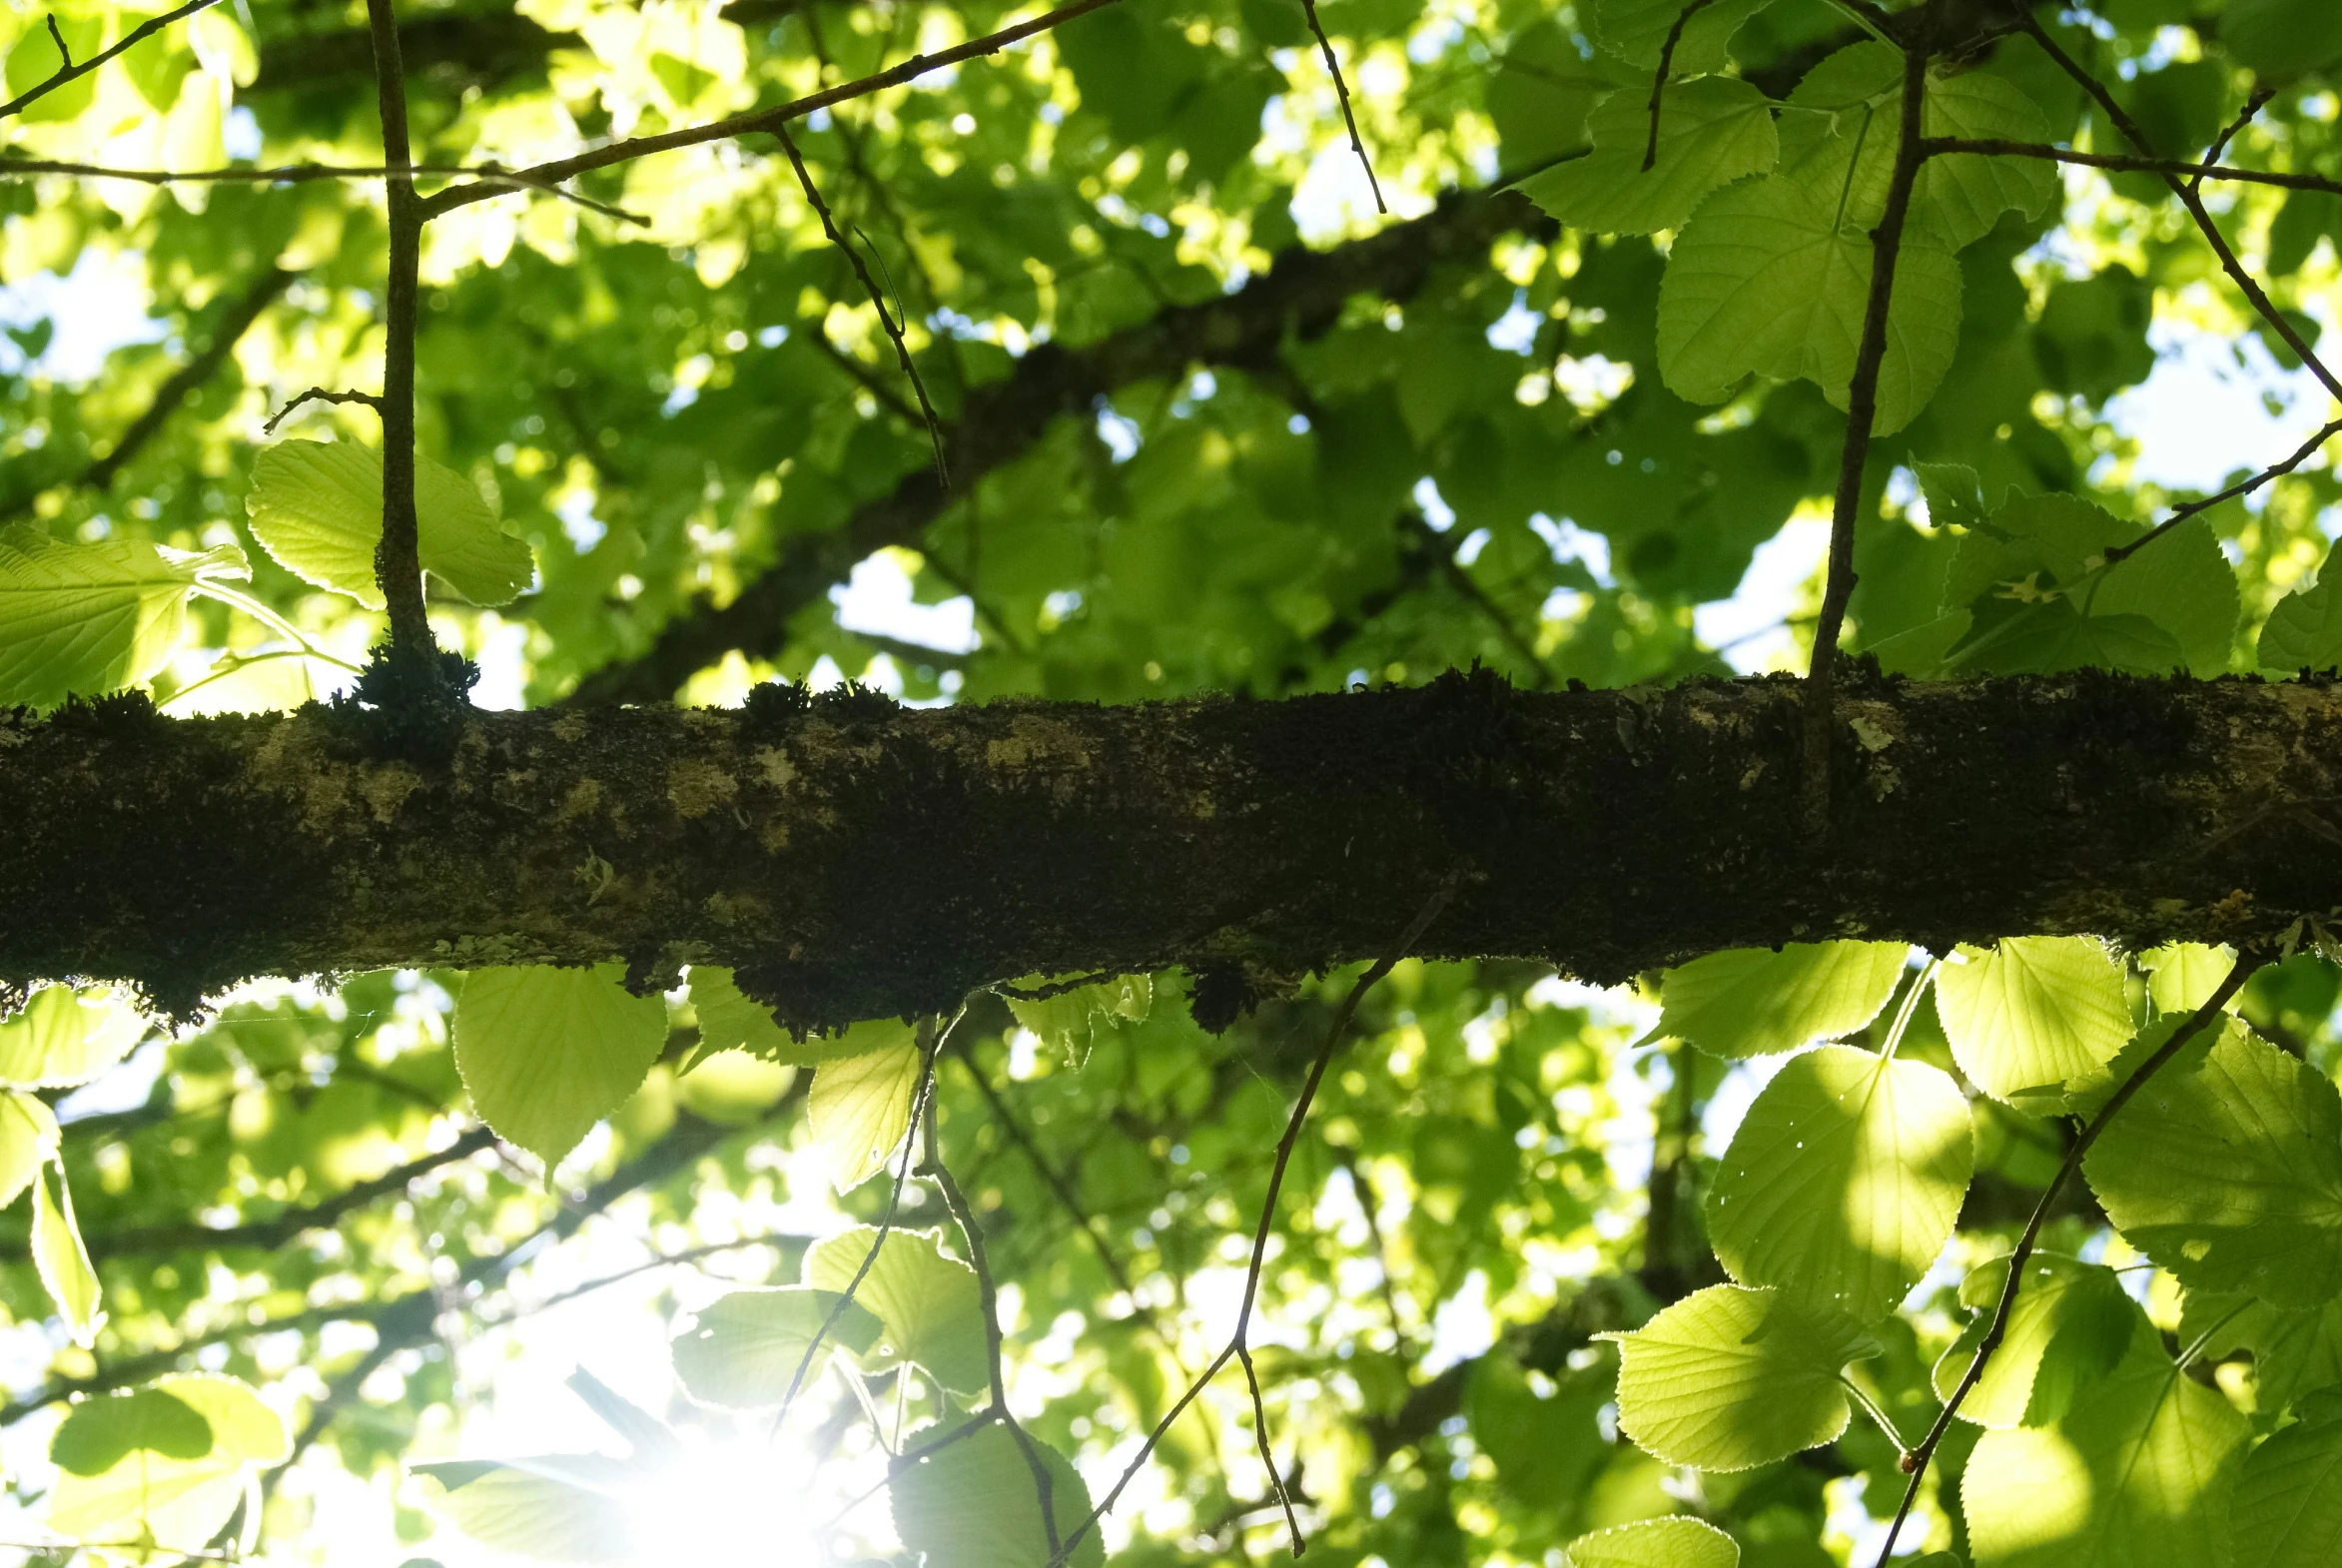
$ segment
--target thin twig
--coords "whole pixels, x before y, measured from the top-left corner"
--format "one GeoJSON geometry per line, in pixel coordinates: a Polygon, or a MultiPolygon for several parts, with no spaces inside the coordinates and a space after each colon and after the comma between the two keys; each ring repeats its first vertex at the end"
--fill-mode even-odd
{"type": "Polygon", "coordinates": [[[1948,137],[1930,137],[1922,142],[1923,157],[1958,154],[2027,158],[2113,171],[2264,185],[2342,195],[2342,180],[2311,174],[2249,169],[2212,163],[2197,163],[2153,157],[2083,152],[2050,144],[2008,140],[1948,137]]]}
{"type": "Polygon", "coordinates": [[[827,238],[849,261],[896,352],[901,367],[912,386],[929,434],[939,483],[950,488],[940,416],[936,411],[905,340],[904,325],[889,312],[885,297],[857,251],[836,224],[785,124],[773,127],[806,198],[819,217],[827,238]]]}
{"type": "Polygon", "coordinates": [[[17,114],[42,97],[97,69],[143,40],[171,24],[217,4],[220,0],[191,0],[177,9],[146,21],[112,46],[78,64],[73,62],[53,13],[48,18],[49,32],[65,62],[59,70],[18,97],[0,106],[0,120],[17,114]]]}
{"type": "Polygon", "coordinates": [[[1911,200],[1924,157],[1921,134],[1928,56],[1923,49],[1909,48],[1904,61],[1900,138],[1884,212],[1873,234],[1873,265],[1863,330],[1849,392],[1847,430],[1833,512],[1827,579],[1804,695],[1803,784],[1807,832],[1817,843],[1827,834],[1831,804],[1830,757],[1834,726],[1836,648],[1855,582],[1854,551],[1855,535],[1877,407],[1877,391],[1886,352],[1894,277],[1911,200]]]}
{"type": "Polygon", "coordinates": [[[368,0],[387,175],[388,239],[385,359],[379,406],[383,427],[383,534],[375,554],[376,572],[389,615],[390,655],[423,682],[438,679],[436,649],[425,609],[418,545],[415,494],[414,383],[420,237],[424,219],[413,185],[403,77],[393,0],[368,0]]]}
{"type": "Polygon", "coordinates": [[[919,1173],[935,1180],[946,1206],[963,1233],[977,1279],[986,1336],[991,1401],[1018,1444],[1034,1482],[1050,1554],[1054,1559],[1061,1550],[1055,1496],[1055,1479],[1035,1441],[1013,1413],[1006,1390],[1002,1331],[997,1287],[974,1211],[941,1157],[936,1131],[936,1117],[929,1116],[925,1130],[925,1159],[919,1173]]]}
{"type": "Polygon", "coordinates": [[[2024,1268],[2051,1207],[2102,1132],[2144,1084],[2220,1014],[2258,966],[2259,958],[2241,953],[2234,967],[2206,1001],[2120,1086],[2078,1135],[2031,1213],[2008,1262],[2008,1272],[1992,1318],[1966,1370],[1920,1444],[1905,1455],[1902,1467],[1912,1476],[1877,1558],[1877,1568],[1886,1568],[1902,1527],[1913,1508],[1932,1459],[1962,1402],[1981,1377],[1987,1361],[2002,1341],[2021,1283],[2024,1268]]]}
{"type": "Polygon", "coordinates": [[[1659,138],[1664,88],[1671,70],[1674,56],[1686,27],[1693,16],[1713,4],[1715,0],[1690,0],[1677,17],[1665,38],[1655,71],[1649,105],[1649,132],[1641,170],[1646,173],[1654,169],[1659,138]]]}
{"type": "Polygon", "coordinates": [[[2139,538],[2110,548],[2103,553],[2103,564],[2111,567],[2186,520],[2225,501],[2248,494],[2278,477],[2292,472],[2323,447],[2328,440],[2342,433],[2342,417],[2323,426],[2286,458],[2214,494],[2177,507],[2172,513],[2139,538]]]}
{"type": "MultiPolygon", "coordinates": [[[[1378,214],[1387,214],[1388,210],[1379,187],[1371,158],[1364,147],[1355,119],[1348,88],[1333,48],[1319,18],[1315,0],[1302,0],[1307,24],[1320,47],[1322,58],[1335,84],[1339,103],[1352,148],[1369,182],[1378,214]]],[[[1704,5],[1709,0],[1697,0],[1704,5]]]]}
{"type": "Polygon", "coordinates": [[[378,395],[362,392],[335,392],[313,387],[294,397],[263,423],[264,434],[274,434],[280,423],[305,404],[312,402],[366,405],[381,414],[385,411],[383,399],[378,395]]]}
{"type": "MultiPolygon", "coordinates": [[[[303,164],[253,168],[233,167],[193,171],[139,169],[56,161],[0,158],[0,178],[28,178],[43,175],[132,181],[157,186],[178,183],[239,183],[294,184],[331,180],[386,180],[395,172],[386,167],[303,164]]],[[[417,176],[470,176],[478,183],[539,192],[566,200],[593,212],[632,225],[648,227],[650,219],[492,162],[479,165],[413,165],[408,172],[417,176]]]]}
{"type": "Polygon", "coordinates": [[[2208,170],[2218,164],[2220,156],[2232,140],[2256,117],[2258,113],[2275,95],[2277,89],[2264,85],[2255,87],[2238,114],[2218,135],[2206,150],[2196,173],[2188,180],[2191,192],[2199,188],[2208,170]]]}
{"type": "MultiPolygon", "coordinates": [[[[693,127],[618,142],[517,172],[537,180],[558,181],[588,170],[607,167],[657,153],[755,133],[765,133],[824,108],[906,84],[944,67],[990,55],[1120,0],[1074,0],[1070,4],[946,50],[913,56],[886,70],[776,106],[693,127]]],[[[425,205],[426,220],[494,193],[472,184],[439,191],[425,205]]]]}
{"type": "MultiPolygon", "coordinates": [[[[2226,274],[2273,332],[2277,334],[2334,397],[2342,400],[2342,384],[2242,266],[2202,202],[2200,195],[2177,173],[2164,172],[2161,177],[2174,196],[2178,198],[2216,256],[2226,274]]],[[[2051,58],[2053,62],[2088,93],[2140,155],[2151,158],[2156,154],[2139,125],[2119,104],[2103,84],[2071,58],[2025,6],[2017,9],[2017,20],[2051,58]]]]}
{"type": "MultiPolygon", "coordinates": [[[[1159,1421],[1110,1491],[1045,1566],[1061,1568],[1091,1529],[1111,1510],[1176,1420],[1230,1360],[1242,1355],[1257,1413],[1259,1409],[1257,1378],[1251,1375],[1247,1333],[1264,1266],[1267,1243],[1285,1174],[1311,1104],[1365,994],[1401,961],[1462,888],[1468,873],[1454,872],[1437,888],[1393,946],[1357,979],[1336,1011],[1325,1040],[1305,1080],[1276,1149],[1250,1255],[1245,1285],[1234,1331],[1228,1343],[1159,1421]]],[[[1283,1510],[1297,1557],[1304,1545],[1281,1473],[1275,1465],[1264,1415],[1256,1414],[1256,1437],[1277,1499],[1283,1510]]]]}

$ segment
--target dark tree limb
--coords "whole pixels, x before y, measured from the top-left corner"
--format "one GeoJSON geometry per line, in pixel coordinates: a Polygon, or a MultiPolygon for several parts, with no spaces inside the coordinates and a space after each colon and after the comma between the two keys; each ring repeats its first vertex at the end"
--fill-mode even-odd
{"type": "MultiPolygon", "coordinates": [[[[1076,350],[1049,343],[1031,349],[1009,377],[969,391],[957,422],[946,431],[947,464],[964,494],[985,475],[1025,454],[1058,417],[1088,415],[1100,397],[1135,384],[1178,377],[1197,363],[1257,372],[1275,366],[1287,337],[1309,340],[1331,328],[1347,301],[1361,294],[1402,302],[1414,296],[1441,263],[1482,257],[1495,240],[1508,232],[1551,233],[1553,227],[1516,193],[1453,193],[1428,215],[1319,253],[1297,245],[1280,253],[1273,267],[1222,298],[1166,309],[1153,319],[1076,350]]],[[[838,530],[787,538],[778,559],[722,607],[702,598],[667,623],[644,653],[586,676],[569,700],[578,704],[666,701],[694,673],[735,648],[757,656],[778,651],[794,614],[848,576],[854,564],[886,545],[917,546],[949,500],[933,471],[908,472],[888,494],[863,503],[838,530]]]]}

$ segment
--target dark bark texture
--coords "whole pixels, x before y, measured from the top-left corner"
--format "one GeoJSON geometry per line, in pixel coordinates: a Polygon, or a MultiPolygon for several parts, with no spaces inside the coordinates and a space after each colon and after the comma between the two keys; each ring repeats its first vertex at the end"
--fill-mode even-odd
{"type": "Polygon", "coordinates": [[[1414,688],[1254,702],[1218,699],[1115,707],[1035,702],[907,711],[867,692],[762,687],[747,709],[470,713],[422,742],[379,712],[312,707],[291,715],[164,720],[137,698],[0,722],[0,982],[80,977],[132,982],[176,1014],[246,976],[350,972],[385,966],[625,961],[636,985],[668,982],[683,963],[720,963],[800,1029],[950,1008],[971,986],[1026,974],[1190,968],[1210,1022],[1297,975],[1382,953],[1445,878],[1470,879],[1417,949],[1429,957],[1517,956],[1606,983],[1715,949],[1854,936],[1950,945],[2025,933],[2092,932],[2125,944],[2267,941],[2342,904],[2342,846],[2326,815],[2342,797],[2342,693],[2322,682],[2188,681],[2097,674],[1910,685],[1857,666],[1839,695],[1831,833],[1818,845],[1799,829],[1799,686],[1788,679],[1690,683],[1672,690],[1520,692],[1482,671],[1414,688]]]}

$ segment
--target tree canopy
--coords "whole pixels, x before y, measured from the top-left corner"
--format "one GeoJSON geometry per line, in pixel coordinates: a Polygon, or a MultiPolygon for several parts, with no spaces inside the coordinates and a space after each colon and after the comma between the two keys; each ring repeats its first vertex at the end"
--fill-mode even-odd
{"type": "Polygon", "coordinates": [[[2342,574],[2320,574],[2341,526],[2342,12],[2328,0],[547,0],[512,9],[406,0],[197,0],[166,10],[78,1],[0,22],[0,1147],[1,1546],[36,1562],[804,1562],[1014,1568],[1317,1559],[1358,1568],[2318,1565],[2342,1553],[2342,574]]]}

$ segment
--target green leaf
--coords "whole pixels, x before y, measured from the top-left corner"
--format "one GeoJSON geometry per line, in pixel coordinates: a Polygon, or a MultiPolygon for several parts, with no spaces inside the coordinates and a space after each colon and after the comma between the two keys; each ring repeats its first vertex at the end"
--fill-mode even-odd
{"type": "Polygon", "coordinates": [[[36,992],[24,1010],[0,1023],[0,1083],[21,1088],[60,1088],[83,1084],[116,1064],[143,1040],[148,1030],[143,1015],[103,987],[80,990],[59,984],[36,992]]]}
{"type": "MultiPolygon", "coordinates": [[[[247,502],[254,536],[280,564],[314,585],[347,594],[371,609],[386,605],[375,572],[375,552],[382,538],[383,468],[381,454],[356,442],[287,440],[260,452],[247,502]]],[[[475,487],[461,475],[417,453],[415,479],[418,554],[423,567],[476,605],[506,604],[529,585],[535,569],[529,545],[503,532],[475,487]]]]}
{"type": "Polygon", "coordinates": [[[249,563],[233,544],[192,553],[141,541],[113,540],[85,544],[57,542],[32,524],[0,527],[0,705],[54,706],[70,695],[95,696],[143,681],[162,669],[180,642],[186,600],[201,582],[248,577],[249,563]]]}
{"type": "Polygon", "coordinates": [[[1521,182],[1517,189],[1562,223],[1588,232],[1647,233],[1680,227],[1710,192],[1733,181],[1771,169],[1779,148],[1770,101],[1754,87],[1734,78],[1712,77],[1673,85],[1663,98],[1656,162],[1647,173],[1643,167],[1650,126],[1648,94],[1624,90],[1609,97],[1588,118],[1594,149],[1585,156],[1560,163],[1521,182]]]}
{"type": "Polygon", "coordinates": [[[1984,522],[1988,510],[1983,501],[1978,474],[1969,466],[1952,463],[1916,463],[1914,468],[1928,503],[1930,525],[1935,528],[1960,527],[1972,530],[1984,522]]]}
{"type": "Polygon", "coordinates": [[[2194,1290],[2240,1290],[2282,1306],[2311,1307],[2342,1293],[2342,1099],[2331,1080],[2229,1020],[2214,1043],[2193,1043],[2142,1086],[2085,1157],[2083,1172],[2122,1235],[2194,1290]]]}
{"type": "MultiPolygon", "coordinates": [[[[2233,948],[2179,941],[2138,954],[2139,967],[2147,973],[2150,998],[2157,1013],[2167,1015],[2191,1013],[2206,1003],[2233,969],[2236,958],[2233,948]]],[[[2228,1006],[2230,1012],[2241,1004],[2241,997],[2232,997],[2228,1006]]]]}
{"type": "Polygon", "coordinates": [[[2325,670],[2342,667],[2342,571],[2330,574],[2322,567],[2316,581],[2285,596],[2274,606],[2258,637],[2256,659],[2261,668],[2279,670],[2325,670]]]}
{"type": "Polygon", "coordinates": [[[2122,967],[2092,938],[2032,938],[2005,939],[1988,953],[1964,945],[1937,972],[1937,1009],[1956,1064],[1976,1088],[2019,1109],[2057,1109],[2070,1083],[2093,1076],[2116,1056],[2132,1033],[2122,967]]]}
{"type": "MultiPolygon", "coordinates": [[[[1723,402],[1752,373],[1779,380],[1810,379],[1842,409],[1858,357],[1873,264],[1869,234],[1839,225],[1832,208],[1798,181],[1778,175],[1725,187],[1707,200],[1686,225],[1672,250],[1661,287],[1658,323],[1658,360],[1666,386],[1691,402],[1723,402]]],[[[1920,232],[1910,232],[1899,253],[1878,387],[1876,432],[1899,430],[1921,411],[1951,363],[1958,340],[1961,286],[1958,263],[1949,248],[1920,232]]]]}
{"type": "MultiPolygon", "coordinates": [[[[2228,664],[2239,605],[2235,577],[2206,521],[2194,517],[2107,569],[2100,565],[2107,548],[2137,539],[2145,530],[2072,495],[2054,494],[2013,498],[1961,541],[1950,571],[1945,601],[1948,608],[2003,601],[2037,606],[2058,601],[2076,618],[2113,623],[2098,634],[2117,642],[2122,667],[2147,672],[2183,667],[2200,676],[2218,675],[2228,664]],[[2143,620],[2170,637],[2172,649],[2123,628],[2125,616],[2143,620]]],[[[2043,673],[2082,665],[2036,654],[2029,663],[2001,659],[1987,667],[2043,673]]],[[[1979,615],[1976,640],[1956,656],[1966,660],[2000,622],[1979,615]]]]}
{"type": "Polygon", "coordinates": [[[43,1164],[56,1154],[61,1135],[54,1113],[46,1103],[26,1094],[10,1093],[0,1097],[0,1208],[10,1204],[34,1178],[43,1164]]]}
{"type": "MultiPolygon", "coordinates": [[[[2053,1252],[2032,1252],[2002,1340],[1956,1413],[1962,1419],[1991,1429],[2044,1424],[2062,1417],[2078,1392],[2092,1385],[2119,1362],[2131,1337],[2136,1310],[2112,1269],[2053,1252]]],[[[2005,1285],[2008,1261],[2005,1255],[1973,1268],[1960,1282],[1959,1303],[1978,1313],[1934,1366],[1933,1385],[1940,1400],[1949,1401],[1989,1327],[2005,1285]]]]}
{"type": "MultiPolygon", "coordinates": [[[[1087,1059],[1098,1026],[1144,1021],[1153,1010],[1153,977],[1140,974],[1120,977],[1037,1000],[1029,1000],[1010,994],[1006,999],[1011,1012],[1021,1026],[1031,1031],[1045,1044],[1063,1053],[1078,1066],[1087,1059]]],[[[1025,989],[1042,989],[1037,985],[1028,985],[1025,989]]]]}
{"type": "Polygon", "coordinates": [[[765,1061],[803,1067],[843,1060],[908,1045],[913,1037],[912,1027],[897,1020],[865,1021],[833,1036],[811,1036],[799,1042],[777,1024],[771,1011],[739,992],[730,968],[695,965],[689,971],[689,996],[698,1018],[701,1040],[682,1070],[688,1073],[714,1053],[741,1050],[765,1061]]]}
{"type": "Polygon", "coordinates": [[[2342,63],[2342,14],[2324,0],[2234,0],[2222,17],[2220,39],[2239,61],[2255,71],[2281,80],[2304,71],[2312,71],[2342,63]]]}
{"type": "MultiPolygon", "coordinates": [[[[890,1501],[896,1530],[906,1550],[923,1555],[926,1568],[1044,1568],[1051,1558],[1038,1481],[1018,1440],[1003,1424],[993,1423],[916,1461],[893,1476],[890,1501]]],[[[1087,1520],[1092,1503],[1081,1477],[1059,1453],[1032,1439],[1050,1481],[1050,1512],[1061,1548],[1087,1520]]],[[[1106,1558],[1099,1529],[1093,1524],[1065,1560],[1067,1568],[1101,1568],[1106,1558]]]]}
{"type": "Polygon", "coordinates": [[[781,1404],[818,1333],[823,1347],[804,1370],[808,1381],[823,1369],[834,1345],[857,1353],[870,1349],[882,1333],[882,1321],[869,1308],[834,1291],[794,1286],[733,1291],[700,1308],[693,1326],[674,1337],[671,1347],[676,1373],[693,1399],[738,1410],[781,1404]],[[829,1319],[843,1301],[833,1325],[829,1319]]]}
{"type": "Polygon", "coordinates": [[[2112,1373],[2082,1390],[2065,1417],[2048,1425],[1988,1431],[1978,1440],[1961,1477],[1961,1497],[1977,1568],[2197,1568],[2230,1562],[2227,1507],[2238,1457],[2249,1435],[2248,1424],[2223,1395],[2188,1378],[2161,1350],[2143,1314],[2136,1314],[2124,1359],[2112,1373]]]}
{"type": "Polygon", "coordinates": [[[1841,1038],[1868,1025],[1884,1007],[1903,974],[1911,951],[1907,944],[1843,941],[1818,944],[1786,944],[1779,952],[1757,949],[1716,952],[1665,974],[1662,988],[1663,1012],[1653,1034],[1679,1039],[1718,1056],[1740,1059],[1795,1050],[1815,1040],[1841,1038]]]}
{"type": "Polygon", "coordinates": [[[1732,1141],[1707,1201],[1708,1233],[1720,1261],[1743,1284],[1777,1286],[1787,1295],[1870,1322],[1888,1316],[1932,1265],[1952,1232],[1973,1169],[1973,1136],[1967,1104],[1949,1075],[1922,1063],[1893,1061],[1853,1048],[1832,1045],[1791,1059],[1759,1094],[1732,1141]]]}
{"type": "MultiPolygon", "coordinates": [[[[1952,153],[1929,159],[1915,188],[1915,213],[1956,250],[1980,239],[1994,228],[2003,212],[2014,210],[2029,218],[2038,217],[2057,190],[2057,168],[2051,160],[1952,153]]],[[[2052,139],[2046,116],[2014,83],[1988,70],[1969,69],[1947,75],[1930,75],[1923,115],[1923,136],[2045,143],[2052,139]]],[[[1900,138],[1891,133],[1890,146],[1900,138]]]]}
{"type": "MultiPolygon", "coordinates": [[[[853,1297],[882,1321],[886,1335],[874,1350],[859,1356],[867,1370],[881,1370],[904,1361],[916,1363],[947,1390],[970,1394],[990,1387],[990,1361],[977,1280],[972,1268],[942,1251],[939,1230],[888,1231],[877,1256],[853,1297]]],[[[879,1235],[876,1227],[859,1226],[828,1237],[808,1250],[803,1269],[803,1283],[823,1291],[846,1292],[879,1235]]]]}
{"type": "Polygon", "coordinates": [[[620,1563],[636,1560],[645,1543],[638,1538],[635,1511],[624,1493],[629,1483],[641,1479],[630,1461],[595,1455],[564,1455],[511,1461],[457,1461],[414,1465],[409,1468],[437,1488],[426,1501],[431,1512],[474,1540],[500,1551],[552,1563],[620,1563]]]}
{"type": "Polygon", "coordinates": [[[250,1477],[258,1468],[283,1462],[292,1451],[283,1420],[247,1385],[230,1377],[189,1373],[167,1377],[133,1394],[96,1397],[77,1406],[54,1435],[51,1452],[62,1472],[49,1496],[47,1525],[60,1534],[77,1540],[189,1552],[204,1549],[245,1498],[250,1477]]]}
{"type": "Polygon", "coordinates": [[[1687,1517],[1668,1517],[1621,1525],[1578,1537],[1569,1543],[1563,1554],[1564,1568],[1738,1568],[1741,1551],[1731,1536],[1704,1521],[1687,1517]]]}
{"type": "Polygon", "coordinates": [[[2209,1365],[2242,1351],[2251,1357],[2256,1408],[2269,1412],[2283,1409],[2307,1393],[2342,1383],[2342,1297],[2314,1308],[2283,1308],[2240,1293],[2189,1292],[2186,1296],[2177,1338],[2184,1345],[2203,1339],[2202,1359],[2209,1365]]]}
{"type": "Polygon", "coordinates": [[[2342,1397],[2329,1390],[2306,1401],[2298,1420],[2269,1438],[2245,1457],[2230,1508],[2237,1560],[2257,1568],[2322,1568],[2342,1558],[2342,1397]]]}
{"type": "Polygon", "coordinates": [[[62,1206],[53,1191],[46,1169],[36,1173],[32,1182],[34,1197],[30,1250],[40,1279],[56,1304],[75,1343],[87,1347],[106,1318],[101,1306],[101,1287],[73,1216],[70,1191],[61,1167],[56,1167],[56,1191],[63,1196],[62,1206]]]}
{"type": "Polygon", "coordinates": [[[909,1131],[913,1099],[921,1077],[923,1057],[916,1045],[904,1045],[844,1060],[828,1062],[817,1069],[809,1096],[809,1118],[813,1140],[841,1192],[847,1191],[888,1168],[890,1157],[909,1131]]]}
{"type": "Polygon", "coordinates": [[[2277,217],[2270,223],[2267,253],[2267,271],[2275,277],[2297,273],[2314,252],[2319,239],[2335,238],[2342,243],[2342,195],[2328,192],[2298,190],[2289,192],[2277,217]]]}
{"type": "Polygon", "coordinates": [[[589,970],[537,966],[482,969],[467,975],[453,1013],[455,1065],[479,1115],[500,1137],[536,1155],[551,1169],[597,1123],[633,1095],[666,1044],[666,1015],[661,997],[632,997],[621,983],[624,966],[612,963],[589,970]]]}
{"type": "Polygon", "coordinates": [[[1776,1291],[1721,1285],[1703,1289],[1670,1306],[1634,1332],[1601,1336],[1617,1339],[1623,1359],[1618,1384],[1619,1428],[1641,1447],[1668,1463],[1722,1471],[1749,1469],[1833,1440],[1845,1429],[1850,1409],[1839,1371],[1850,1361],[1876,1354],[1879,1347],[1849,1318],[1804,1307],[1776,1291]]]}

